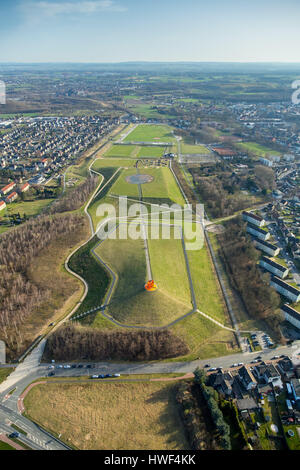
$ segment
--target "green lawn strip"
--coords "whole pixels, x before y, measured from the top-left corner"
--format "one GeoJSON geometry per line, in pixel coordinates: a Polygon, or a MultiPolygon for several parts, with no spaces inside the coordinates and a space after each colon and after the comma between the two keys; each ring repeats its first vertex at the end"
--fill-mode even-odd
{"type": "Polygon", "coordinates": [[[4,442],[0,440],[0,451],[3,450],[15,450],[15,448],[11,446],[5,442],[4,442]]]}
{"type": "Polygon", "coordinates": [[[96,259],[91,252],[91,251],[99,240],[96,236],[77,251],[71,258],[69,262],[69,267],[83,278],[87,282],[89,289],[86,297],[74,315],[76,315],[87,311],[99,305],[101,305],[110,282],[109,276],[105,269],[96,259]]]}
{"type": "Polygon", "coordinates": [[[106,158],[96,159],[92,167],[95,170],[101,172],[102,169],[108,167],[114,168],[116,169],[122,167],[120,168],[132,167],[135,165],[136,161],[133,159],[126,159],[114,158],[110,157],[112,158],[106,158]]]}
{"type": "Polygon", "coordinates": [[[218,284],[218,283],[206,245],[205,245],[199,250],[188,250],[187,252],[195,293],[198,309],[226,326],[231,326],[226,318],[225,307],[218,284]]]}
{"type": "Polygon", "coordinates": [[[197,154],[208,155],[211,153],[205,146],[201,145],[195,145],[183,143],[181,145],[181,153],[184,154],[197,154]]]}
{"type": "Polygon", "coordinates": [[[192,310],[191,295],[190,288],[188,279],[187,270],[181,239],[175,239],[173,235],[181,237],[178,229],[171,228],[170,232],[171,236],[170,239],[161,239],[157,240],[149,238],[148,243],[151,266],[153,277],[160,290],[175,299],[183,303],[183,313],[189,309],[192,310]]]}
{"type": "Polygon", "coordinates": [[[171,327],[170,329],[174,334],[183,339],[190,349],[190,353],[188,355],[169,360],[168,362],[190,361],[198,359],[205,359],[223,356],[237,352],[235,347],[236,341],[232,333],[223,329],[207,319],[203,317],[198,313],[194,313],[183,319],[171,327]]]}
{"type": "Polygon", "coordinates": [[[122,157],[127,158],[132,156],[136,147],[137,146],[131,145],[127,145],[115,144],[110,147],[110,148],[104,155],[104,157],[122,157]]]}
{"type": "Polygon", "coordinates": [[[4,382],[9,375],[14,371],[14,368],[0,368],[0,383],[4,382]]]}

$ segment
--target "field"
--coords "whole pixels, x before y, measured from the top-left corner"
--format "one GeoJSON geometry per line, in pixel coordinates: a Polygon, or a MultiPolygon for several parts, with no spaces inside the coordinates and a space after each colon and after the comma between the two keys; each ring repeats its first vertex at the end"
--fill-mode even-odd
{"type": "Polygon", "coordinates": [[[270,148],[264,146],[257,143],[249,142],[245,142],[241,143],[237,143],[236,146],[240,151],[240,149],[251,152],[255,154],[259,157],[264,157],[268,154],[277,155],[281,155],[281,153],[277,151],[275,151],[270,148]]]}
{"type": "Polygon", "coordinates": [[[128,145],[120,145],[114,144],[116,145],[112,145],[110,149],[105,153],[105,157],[130,157],[135,156],[136,150],[136,146],[128,145]]]}
{"type": "Polygon", "coordinates": [[[25,398],[25,406],[28,416],[36,422],[55,434],[61,433],[61,440],[82,450],[162,450],[189,449],[175,399],[176,384],[164,382],[106,383],[77,384],[54,383],[49,383],[34,387],[25,398]]]}
{"type": "Polygon", "coordinates": [[[137,158],[159,158],[163,156],[165,152],[165,148],[160,146],[159,147],[153,146],[141,146],[143,147],[139,147],[139,152],[138,150],[137,158]]]}
{"type": "Polygon", "coordinates": [[[141,124],[134,129],[124,140],[124,142],[149,142],[158,143],[175,142],[176,140],[173,133],[172,134],[172,130],[169,126],[161,125],[155,125],[141,124]]]}
{"type": "Polygon", "coordinates": [[[184,143],[182,143],[181,146],[181,153],[184,154],[197,154],[208,155],[211,153],[205,146],[201,145],[195,145],[184,143]]]}

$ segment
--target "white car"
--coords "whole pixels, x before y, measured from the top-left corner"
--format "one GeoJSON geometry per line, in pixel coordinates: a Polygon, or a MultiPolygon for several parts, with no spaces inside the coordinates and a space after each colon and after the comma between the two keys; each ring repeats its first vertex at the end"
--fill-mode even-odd
{"type": "Polygon", "coordinates": [[[66,369],[70,369],[72,367],[69,365],[64,365],[63,367],[66,369]]]}

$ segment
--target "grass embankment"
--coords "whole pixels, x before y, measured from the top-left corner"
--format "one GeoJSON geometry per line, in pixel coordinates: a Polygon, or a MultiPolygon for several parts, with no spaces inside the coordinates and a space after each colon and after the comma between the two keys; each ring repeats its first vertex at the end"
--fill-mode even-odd
{"type": "Polygon", "coordinates": [[[69,266],[74,272],[78,274],[87,282],[89,290],[86,297],[76,312],[77,315],[93,308],[99,305],[101,305],[110,281],[106,270],[96,260],[91,251],[99,240],[95,237],[83,246],[73,255],[69,261],[69,266]]]}
{"type": "Polygon", "coordinates": [[[159,287],[158,291],[150,293],[145,291],[144,286],[147,277],[144,244],[143,240],[107,240],[98,246],[95,251],[111,268],[117,274],[118,278],[115,290],[107,311],[111,316],[122,323],[134,325],[153,326],[162,326],[167,324],[186,313],[191,309],[189,286],[185,267],[185,263],[180,240],[149,240],[151,265],[153,269],[154,278],[159,287]]]}
{"type": "Polygon", "coordinates": [[[14,369],[12,368],[0,368],[0,383],[4,382],[8,376],[12,373],[14,369]]]}
{"type": "Polygon", "coordinates": [[[61,434],[62,440],[82,450],[148,450],[153,449],[162,450],[189,449],[175,399],[176,384],[160,382],[144,383],[117,383],[65,384],[49,383],[34,387],[25,398],[25,407],[30,418],[52,432],[61,434]]]}

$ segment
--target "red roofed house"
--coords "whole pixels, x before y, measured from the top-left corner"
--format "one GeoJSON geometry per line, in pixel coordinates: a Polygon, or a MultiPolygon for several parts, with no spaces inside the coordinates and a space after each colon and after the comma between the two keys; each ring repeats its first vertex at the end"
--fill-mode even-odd
{"type": "Polygon", "coordinates": [[[16,185],[14,182],[11,183],[1,189],[2,196],[3,195],[5,195],[11,191],[16,185]]]}
{"type": "Polygon", "coordinates": [[[8,203],[12,203],[16,198],[17,200],[18,194],[16,192],[12,192],[9,196],[6,197],[6,202],[8,203]]]}
{"type": "Polygon", "coordinates": [[[25,183],[22,187],[21,185],[20,192],[22,193],[27,192],[25,191],[29,190],[30,186],[29,183],[25,183]]]}
{"type": "Polygon", "coordinates": [[[4,201],[0,201],[0,211],[4,209],[6,207],[6,203],[4,201]]]}

